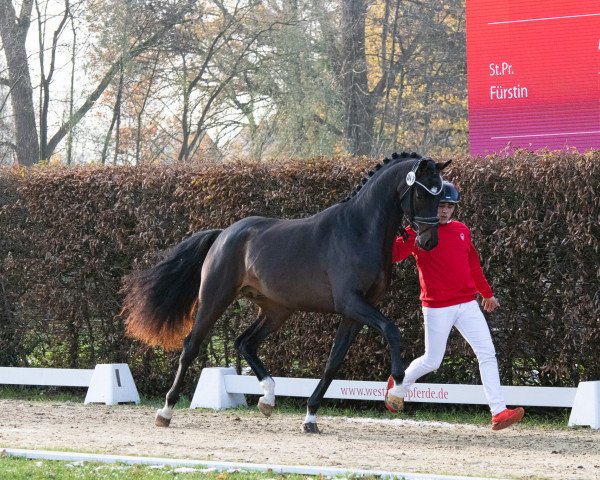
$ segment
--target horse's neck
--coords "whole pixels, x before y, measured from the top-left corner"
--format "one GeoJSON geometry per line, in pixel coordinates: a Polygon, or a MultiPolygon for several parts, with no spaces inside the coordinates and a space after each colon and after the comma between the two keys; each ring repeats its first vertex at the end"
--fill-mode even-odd
{"type": "Polygon", "coordinates": [[[383,242],[382,246],[391,250],[391,246],[402,221],[402,212],[396,189],[397,183],[388,177],[387,181],[382,181],[369,185],[348,203],[349,217],[354,225],[358,227],[362,226],[364,231],[368,231],[374,240],[383,242]]]}

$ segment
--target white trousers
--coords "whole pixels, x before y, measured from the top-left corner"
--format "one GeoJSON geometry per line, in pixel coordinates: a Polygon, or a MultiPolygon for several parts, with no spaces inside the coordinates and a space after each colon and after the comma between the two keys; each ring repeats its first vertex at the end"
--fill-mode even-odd
{"type": "Polygon", "coordinates": [[[438,369],[442,362],[445,353],[448,336],[454,325],[470,345],[478,359],[480,374],[486,397],[493,416],[507,408],[500,387],[500,382],[496,354],[488,326],[484,316],[479,307],[477,301],[473,301],[448,307],[437,308],[423,307],[425,331],[425,354],[411,362],[406,371],[402,386],[402,392],[408,392],[417,379],[430,372],[438,369]]]}

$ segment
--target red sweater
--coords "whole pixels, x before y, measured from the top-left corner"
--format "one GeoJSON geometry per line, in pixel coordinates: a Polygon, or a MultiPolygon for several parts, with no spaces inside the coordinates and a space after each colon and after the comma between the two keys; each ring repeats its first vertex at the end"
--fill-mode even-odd
{"type": "Polygon", "coordinates": [[[440,224],[438,228],[438,245],[430,251],[425,251],[416,245],[416,233],[408,226],[409,238],[405,243],[401,237],[397,237],[393,249],[392,260],[397,263],[411,255],[415,257],[418,270],[421,289],[420,299],[423,306],[436,308],[450,306],[472,301],[478,291],[485,298],[493,297],[493,293],[483,273],[477,253],[471,241],[471,233],[467,226],[455,219],[445,224],[440,224]]]}

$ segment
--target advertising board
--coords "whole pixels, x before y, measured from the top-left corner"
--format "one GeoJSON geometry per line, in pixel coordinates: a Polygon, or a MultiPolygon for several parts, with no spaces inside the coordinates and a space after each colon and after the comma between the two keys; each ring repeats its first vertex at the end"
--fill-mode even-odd
{"type": "Polygon", "coordinates": [[[509,151],[512,146],[535,150],[542,148],[557,149],[574,148],[580,151],[600,147],[600,0],[467,0],[467,55],[470,151],[473,156],[509,151]]]}

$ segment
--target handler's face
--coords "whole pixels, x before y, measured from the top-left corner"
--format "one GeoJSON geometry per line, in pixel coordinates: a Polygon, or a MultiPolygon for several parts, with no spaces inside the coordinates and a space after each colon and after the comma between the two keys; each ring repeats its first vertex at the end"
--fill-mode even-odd
{"type": "Polygon", "coordinates": [[[450,203],[440,203],[438,207],[438,215],[440,224],[446,224],[451,219],[455,209],[456,204],[450,203]]]}

